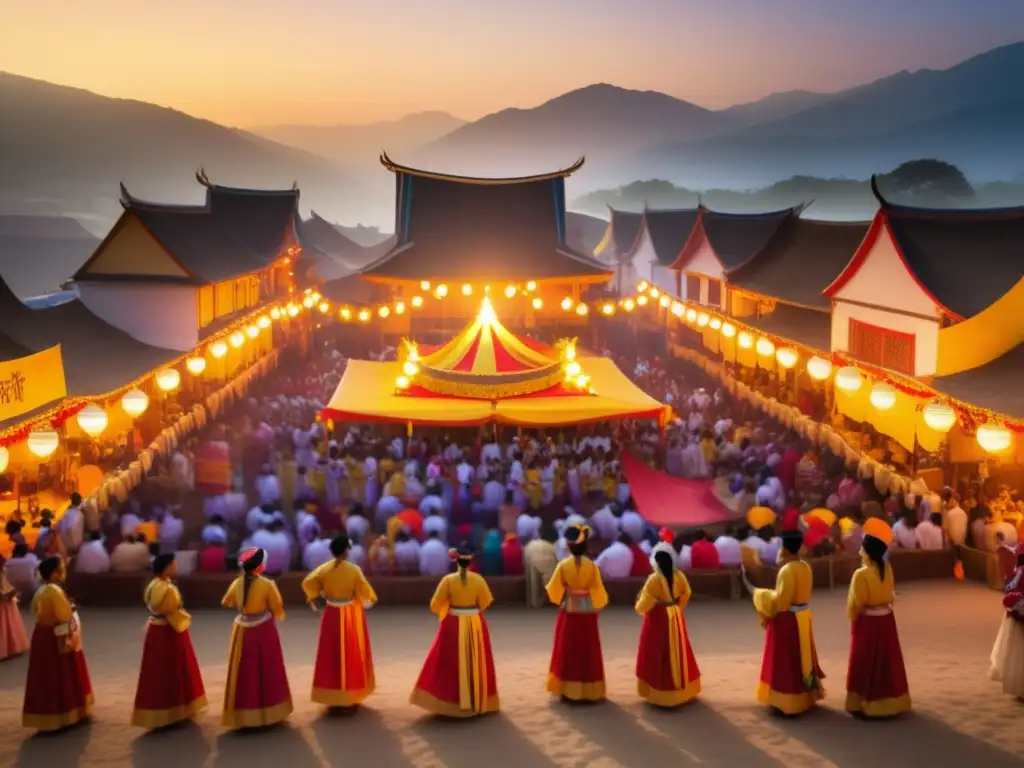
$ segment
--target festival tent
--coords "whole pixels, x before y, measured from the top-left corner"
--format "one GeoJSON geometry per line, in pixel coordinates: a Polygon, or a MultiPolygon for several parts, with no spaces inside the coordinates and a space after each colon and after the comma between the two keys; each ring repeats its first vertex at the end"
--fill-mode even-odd
{"type": "Polygon", "coordinates": [[[629,454],[623,454],[622,464],[638,512],[651,524],[678,529],[712,525],[736,518],[735,514],[722,504],[714,492],[712,481],[706,480],[682,479],[651,468],[629,454]]]}
{"type": "Polygon", "coordinates": [[[499,322],[489,301],[485,298],[479,316],[447,343],[431,350],[406,341],[397,362],[350,361],[342,379],[321,417],[338,421],[406,423],[412,425],[474,426],[491,421],[520,426],[546,426],[580,424],[628,418],[651,418],[664,424],[671,410],[634,386],[609,359],[577,356],[574,340],[564,340],[553,348],[511,333],[499,322]]]}

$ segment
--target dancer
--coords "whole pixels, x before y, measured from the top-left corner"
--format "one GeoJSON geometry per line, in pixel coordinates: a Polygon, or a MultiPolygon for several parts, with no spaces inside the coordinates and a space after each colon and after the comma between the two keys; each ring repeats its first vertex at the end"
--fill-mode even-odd
{"type": "Polygon", "coordinates": [[[442,578],[431,601],[430,609],[439,616],[440,624],[409,702],[435,715],[465,718],[498,711],[500,705],[488,628],[483,613],[492,603],[492,596],[484,577],[468,571],[473,559],[473,551],[465,542],[456,549],[449,550],[449,556],[457,563],[457,571],[442,578]]]}
{"type": "Polygon", "coordinates": [[[775,589],[754,589],[753,604],[766,630],[766,634],[757,700],[787,715],[798,715],[810,709],[826,695],[820,681],[825,677],[819,666],[813,637],[812,616],[809,604],[813,588],[813,573],[810,565],[798,558],[804,538],[800,531],[791,529],[782,532],[782,550],[779,556],[780,568],[777,575],[775,589]]]}
{"type": "Polygon", "coordinates": [[[23,710],[23,726],[41,731],[57,731],[88,719],[94,701],[93,692],[81,641],[80,622],[74,605],[62,588],[67,573],[61,556],[50,556],[39,563],[38,574],[43,583],[36,592],[31,606],[35,621],[31,642],[23,710]]]}
{"type": "Polygon", "coordinates": [[[1016,546],[1016,570],[1004,589],[1003,603],[1005,614],[991,654],[991,667],[989,675],[992,680],[1002,683],[1002,692],[1024,700],[1024,541],[1016,546]]]}
{"type": "Polygon", "coordinates": [[[275,582],[261,575],[265,567],[267,554],[263,549],[249,548],[238,557],[244,575],[235,579],[222,600],[223,607],[238,609],[239,614],[234,620],[231,636],[222,723],[224,727],[239,728],[263,727],[284,721],[293,710],[293,706],[279,637],[275,622],[284,620],[283,602],[275,582]]]}
{"type": "Polygon", "coordinates": [[[664,529],[661,533],[662,541],[653,548],[650,560],[653,572],[648,578],[637,600],[635,611],[644,617],[641,631],[636,664],[637,690],[639,695],[653,705],[660,707],[677,707],[695,698],[701,691],[700,672],[691,648],[683,612],[691,596],[691,590],[685,575],[675,567],[674,552],[671,543],[674,533],[664,529]]]}
{"type": "Polygon", "coordinates": [[[30,647],[19,608],[18,594],[17,590],[8,580],[6,576],[6,559],[0,556],[0,660],[5,660],[22,654],[30,647]]]}
{"type": "Polygon", "coordinates": [[[570,556],[558,563],[546,589],[550,601],[559,606],[554,635],[554,641],[546,687],[548,691],[570,701],[602,701],[605,697],[605,686],[603,660],[598,623],[598,612],[608,604],[608,597],[598,568],[586,555],[590,530],[587,525],[567,527],[564,537],[569,546],[570,556]]]}
{"type": "Polygon", "coordinates": [[[312,701],[331,707],[352,707],[364,701],[376,688],[370,640],[365,617],[365,606],[374,604],[378,598],[358,565],[348,562],[347,558],[351,545],[347,535],[341,534],[330,541],[331,560],[309,573],[301,584],[311,609],[318,611],[317,601],[322,598],[326,604],[322,614],[311,696],[312,701]]]}
{"type": "Polygon", "coordinates": [[[904,663],[892,606],[895,592],[893,571],[884,558],[892,539],[892,530],[886,522],[876,517],[865,522],[861,554],[863,565],[856,570],[850,583],[847,610],[852,627],[845,708],[848,712],[866,717],[889,717],[910,710],[911,702],[904,663]]]}
{"type": "Polygon", "coordinates": [[[178,571],[175,554],[159,554],[154,560],[152,569],[155,577],[144,591],[144,601],[150,614],[146,628],[141,667],[131,721],[134,726],[150,729],[162,728],[177,722],[192,718],[207,707],[204,685],[189,633],[191,617],[183,608],[181,594],[172,581],[178,571]]]}

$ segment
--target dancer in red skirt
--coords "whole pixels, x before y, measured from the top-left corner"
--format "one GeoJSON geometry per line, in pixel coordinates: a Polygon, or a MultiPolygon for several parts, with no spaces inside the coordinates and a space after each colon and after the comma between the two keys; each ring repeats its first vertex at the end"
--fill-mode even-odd
{"type": "Polygon", "coordinates": [[[586,555],[590,528],[585,525],[565,529],[564,536],[570,548],[570,556],[558,563],[546,589],[550,602],[560,606],[554,632],[554,642],[546,686],[548,691],[570,701],[599,701],[605,699],[605,685],[603,659],[598,624],[598,612],[608,604],[608,597],[598,568],[586,555]]]}
{"type": "Polygon", "coordinates": [[[66,572],[63,559],[59,556],[50,556],[40,563],[38,573],[43,584],[37,591],[32,602],[35,625],[32,635],[23,711],[23,726],[43,731],[57,731],[89,718],[94,699],[85,657],[82,651],[80,624],[75,607],[62,588],[66,572]]]}
{"type": "Polygon", "coordinates": [[[785,530],[781,536],[783,548],[779,557],[781,567],[778,572],[775,589],[755,589],[753,595],[753,603],[766,630],[766,635],[757,700],[787,715],[800,714],[812,708],[825,694],[821,681],[825,677],[819,666],[813,636],[812,614],[809,605],[813,587],[813,573],[810,565],[798,558],[804,539],[800,530],[785,530]]]}
{"type": "Polygon", "coordinates": [[[131,721],[133,725],[149,729],[161,728],[193,717],[207,707],[204,685],[191,641],[189,630],[191,617],[182,607],[181,594],[171,580],[177,575],[177,562],[173,553],[157,555],[153,563],[154,578],[144,591],[144,600],[150,614],[146,629],[141,667],[131,721]]]}
{"type": "Polygon", "coordinates": [[[884,558],[892,538],[892,530],[886,522],[876,517],[865,522],[861,553],[863,564],[854,574],[850,584],[847,608],[852,627],[845,708],[848,712],[866,717],[890,717],[909,710],[911,702],[903,657],[892,607],[895,589],[892,569],[884,558]]]}
{"type": "Polygon", "coordinates": [[[676,707],[694,699],[701,691],[700,672],[691,648],[683,612],[691,596],[691,590],[685,575],[675,567],[674,551],[671,542],[674,533],[667,531],[662,533],[663,541],[654,547],[650,559],[653,572],[646,582],[638,598],[635,608],[636,612],[644,616],[636,662],[637,691],[641,697],[657,707],[676,707]]]}
{"type": "Polygon", "coordinates": [[[488,628],[483,613],[492,603],[492,595],[483,577],[468,570],[473,558],[473,550],[464,543],[448,552],[457,565],[457,572],[446,576],[441,580],[430,603],[430,609],[440,617],[440,624],[410,699],[411,703],[435,715],[466,718],[498,711],[500,705],[488,628]]]}
{"type": "Polygon", "coordinates": [[[261,575],[265,567],[267,553],[264,549],[250,548],[238,557],[244,574],[235,579],[222,600],[222,606],[237,609],[239,613],[234,622],[231,636],[222,725],[226,727],[243,728],[263,727],[284,721],[293,710],[293,706],[276,622],[284,619],[283,601],[275,583],[261,575]]]}
{"type": "Polygon", "coordinates": [[[302,588],[312,609],[318,611],[317,601],[323,599],[326,604],[322,615],[311,696],[312,701],[332,707],[351,707],[360,703],[373,693],[375,686],[374,667],[364,608],[375,603],[377,596],[358,566],[345,560],[351,547],[347,535],[339,535],[330,542],[330,551],[335,558],[311,572],[302,582],[302,588]]]}

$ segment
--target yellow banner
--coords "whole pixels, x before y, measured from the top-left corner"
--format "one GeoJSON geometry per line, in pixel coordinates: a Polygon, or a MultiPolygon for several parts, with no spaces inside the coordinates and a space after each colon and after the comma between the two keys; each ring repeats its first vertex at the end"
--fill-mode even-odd
{"type": "Polygon", "coordinates": [[[43,406],[66,397],[66,386],[60,346],[58,345],[41,352],[17,359],[0,362],[0,423],[15,419],[43,406]]]}

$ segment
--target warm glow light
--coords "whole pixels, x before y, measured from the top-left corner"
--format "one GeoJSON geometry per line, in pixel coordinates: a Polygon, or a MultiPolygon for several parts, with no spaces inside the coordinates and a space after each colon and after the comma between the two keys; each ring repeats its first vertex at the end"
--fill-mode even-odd
{"type": "Polygon", "coordinates": [[[838,388],[846,392],[851,393],[855,392],[860,388],[863,383],[863,378],[858,370],[854,367],[850,366],[846,366],[837,371],[835,379],[835,383],[838,388]]]}
{"type": "Polygon", "coordinates": [[[321,298],[322,298],[320,293],[315,291],[312,294],[312,298],[314,302],[314,303],[319,302],[321,298]]]}
{"type": "Polygon", "coordinates": [[[264,315],[258,319],[257,324],[260,329],[265,329],[270,327],[271,323],[270,318],[264,315]]]}
{"type": "Polygon", "coordinates": [[[130,417],[134,418],[139,416],[147,410],[149,400],[148,396],[143,392],[137,389],[133,389],[125,393],[121,399],[121,404],[122,408],[130,417]]]}
{"type": "Polygon", "coordinates": [[[897,391],[891,386],[882,382],[878,382],[873,386],[869,396],[870,403],[877,409],[882,411],[886,411],[890,409],[895,405],[897,398],[897,391]]]}
{"type": "Polygon", "coordinates": [[[497,321],[497,317],[489,298],[485,297],[482,302],[478,317],[479,322],[485,325],[494,325],[497,321]]]}
{"type": "Polygon", "coordinates": [[[271,311],[270,315],[273,320],[279,320],[281,317],[281,311],[278,307],[274,307],[271,311]]]}
{"type": "Polygon", "coordinates": [[[776,348],[773,342],[765,338],[758,338],[756,345],[756,351],[760,356],[769,357],[775,354],[776,348]]]}
{"type": "Polygon", "coordinates": [[[648,299],[646,295],[639,295],[636,300],[636,303],[640,306],[644,306],[648,303],[648,299]]]}
{"type": "Polygon", "coordinates": [[[726,338],[733,338],[736,334],[736,327],[729,323],[723,323],[721,329],[722,335],[726,338]]]}
{"type": "Polygon", "coordinates": [[[699,313],[697,320],[697,325],[700,327],[705,327],[709,324],[710,320],[710,316],[705,313],[699,313]]]}
{"type": "Polygon", "coordinates": [[[527,283],[526,287],[527,291],[533,292],[532,291],[536,290],[537,286],[536,282],[531,280],[527,283]]]}
{"type": "Polygon", "coordinates": [[[567,361],[572,361],[576,359],[576,351],[575,344],[568,344],[565,348],[565,357],[567,361]]]}
{"type": "Polygon", "coordinates": [[[468,296],[472,295],[473,289],[471,284],[466,283],[461,286],[461,292],[463,296],[468,296]]]}
{"type": "Polygon", "coordinates": [[[410,386],[410,382],[409,378],[403,375],[399,375],[396,379],[396,387],[403,390],[408,388],[410,386]]]}
{"type": "Polygon", "coordinates": [[[411,361],[407,361],[403,365],[402,369],[404,374],[409,377],[414,377],[419,372],[419,368],[417,364],[411,361]]]}
{"type": "Polygon", "coordinates": [[[448,288],[446,284],[441,284],[436,287],[435,294],[438,298],[443,298],[447,296],[448,292],[448,288]]]}
{"type": "Polygon", "coordinates": [[[367,309],[363,309],[358,313],[358,317],[359,321],[365,323],[370,320],[370,313],[367,309]]]}
{"type": "Polygon", "coordinates": [[[575,310],[577,315],[582,316],[586,316],[588,313],[588,305],[581,303],[577,305],[575,310]]]}
{"type": "Polygon", "coordinates": [[[632,312],[635,307],[635,302],[631,299],[626,299],[623,303],[623,308],[628,312],[632,312]]]}
{"type": "Polygon", "coordinates": [[[721,329],[722,325],[721,319],[717,317],[712,317],[710,321],[710,328],[717,331],[721,329]]]}
{"type": "Polygon", "coordinates": [[[245,330],[246,335],[250,338],[256,338],[259,334],[260,330],[257,325],[249,325],[245,330]]]}
{"type": "Polygon", "coordinates": [[[671,310],[672,314],[677,317],[682,317],[685,313],[685,309],[684,305],[680,302],[677,301],[672,303],[671,310]]]}
{"type": "Polygon", "coordinates": [[[697,317],[697,313],[695,309],[691,308],[686,310],[685,316],[686,320],[692,323],[696,321],[697,317]]]}
{"type": "Polygon", "coordinates": [[[383,319],[388,317],[390,313],[389,307],[385,306],[381,306],[378,310],[378,315],[383,319]]]}
{"type": "Polygon", "coordinates": [[[649,292],[651,298],[658,299],[660,294],[659,290],[655,287],[652,287],[649,292]]]}
{"type": "Polygon", "coordinates": [[[350,320],[352,315],[351,310],[347,307],[343,307],[339,313],[342,320],[346,321],[350,320]]]}
{"type": "Polygon", "coordinates": [[[515,285],[510,284],[506,286],[504,293],[507,298],[511,298],[515,296],[517,290],[515,285]]]}
{"type": "Polygon", "coordinates": [[[314,304],[314,300],[311,295],[304,298],[302,303],[307,309],[312,308],[314,304]]]}
{"type": "Polygon", "coordinates": [[[395,303],[394,310],[395,314],[400,315],[404,314],[405,310],[405,304],[402,300],[395,303]]]}
{"type": "Polygon", "coordinates": [[[1000,453],[1008,450],[1012,444],[1012,435],[1008,429],[1002,426],[994,424],[982,424],[977,428],[976,437],[978,443],[984,450],[990,453],[1000,453]]]}
{"type": "Polygon", "coordinates": [[[670,306],[671,300],[667,295],[662,295],[659,300],[659,303],[662,308],[667,308],[670,306]]]}
{"type": "Polygon", "coordinates": [[[419,360],[418,349],[414,344],[410,344],[408,350],[407,356],[407,360],[414,362],[416,362],[419,360]]]}
{"type": "Polygon", "coordinates": [[[288,306],[288,315],[293,318],[297,316],[299,312],[299,308],[295,304],[288,306]]]}
{"type": "Polygon", "coordinates": [[[164,392],[170,392],[178,388],[181,378],[180,374],[175,368],[164,368],[156,374],[156,382],[159,389],[164,392]]]}
{"type": "Polygon", "coordinates": [[[191,357],[186,360],[186,368],[192,375],[197,376],[201,374],[205,371],[207,365],[206,358],[199,356],[191,357]]]}
{"type": "Polygon", "coordinates": [[[645,281],[640,281],[637,285],[638,292],[645,292],[649,286],[649,282],[645,281]]]}
{"type": "Polygon", "coordinates": [[[609,316],[614,315],[615,311],[615,304],[609,302],[602,305],[602,311],[604,315],[609,316]]]}
{"type": "Polygon", "coordinates": [[[572,309],[573,303],[572,299],[569,297],[564,297],[560,304],[562,311],[568,311],[572,309]]]}
{"type": "Polygon", "coordinates": [[[98,437],[106,428],[108,424],[108,416],[105,410],[100,406],[94,403],[90,403],[77,414],[77,422],[80,428],[87,434],[92,437],[98,437]]]}
{"type": "Polygon", "coordinates": [[[819,356],[815,355],[808,360],[807,369],[810,376],[814,379],[820,381],[824,381],[831,375],[832,369],[832,363],[828,360],[819,356]]]}
{"type": "Polygon", "coordinates": [[[3,446],[0,446],[0,473],[5,472],[8,466],[9,460],[9,452],[7,448],[3,446]]]}
{"type": "Polygon", "coordinates": [[[426,280],[424,280],[420,282],[420,286],[421,290],[425,291],[429,291],[431,286],[430,282],[426,280]]]}
{"type": "Polygon", "coordinates": [[[543,300],[539,297],[534,297],[531,302],[532,308],[535,310],[540,310],[543,305],[543,300]]]}
{"type": "Polygon", "coordinates": [[[589,382],[589,377],[583,374],[581,374],[576,377],[575,382],[576,386],[582,389],[586,387],[589,382]]]}
{"type": "Polygon", "coordinates": [[[572,360],[566,364],[565,369],[566,373],[568,377],[576,377],[581,373],[582,369],[578,361],[572,360]]]}
{"type": "Polygon", "coordinates": [[[778,348],[776,352],[776,358],[779,364],[786,369],[790,369],[795,366],[799,359],[799,355],[796,350],[788,347],[778,348]]]}
{"type": "Polygon", "coordinates": [[[47,458],[56,450],[59,444],[59,436],[55,430],[48,428],[43,428],[31,431],[27,438],[28,447],[31,453],[40,458],[47,458]]]}
{"type": "Polygon", "coordinates": [[[244,335],[240,332],[236,332],[230,336],[229,341],[230,345],[235,348],[241,347],[244,342],[244,335]]]}
{"type": "Polygon", "coordinates": [[[746,332],[741,332],[738,337],[738,343],[741,348],[748,349],[754,346],[754,339],[752,335],[746,332]]]}
{"type": "Polygon", "coordinates": [[[423,304],[423,297],[418,295],[414,295],[411,300],[411,305],[415,308],[420,308],[423,304]]]}
{"type": "Polygon", "coordinates": [[[323,314],[327,314],[330,310],[330,306],[328,302],[324,301],[319,304],[319,309],[323,314]]]}
{"type": "Polygon", "coordinates": [[[932,401],[925,406],[923,410],[923,419],[928,427],[940,433],[947,433],[957,421],[956,412],[947,404],[940,401],[932,401]]]}
{"type": "Polygon", "coordinates": [[[222,341],[217,341],[210,345],[209,349],[210,353],[216,360],[224,357],[228,350],[227,345],[222,341]]]}

